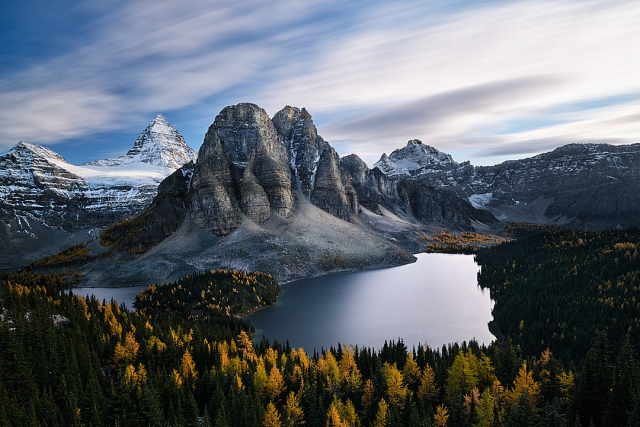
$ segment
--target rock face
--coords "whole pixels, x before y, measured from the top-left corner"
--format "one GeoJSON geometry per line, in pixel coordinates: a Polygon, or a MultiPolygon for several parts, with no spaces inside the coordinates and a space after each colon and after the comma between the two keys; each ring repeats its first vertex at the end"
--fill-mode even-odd
{"type": "MultiPolygon", "coordinates": [[[[360,204],[375,213],[381,213],[381,206],[393,212],[412,216],[423,224],[434,224],[443,226],[468,230],[473,229],[472,221],[476,221],[486,224],[492,224],[497,221],[490,212],[476,209],[465,199],[461,198],[453,192],[429,186],[420,181],[398,174],[387,175],[377,166],[370,170],[357,155],[349,155],[341,160],[342,165],[350,174],[360,204]]],[[[448,161],[452,161],[448,155],[440,157],[448,161]]],[[[410,141],[411,146],[416,142],[410,141]]]]}
{"type": "Polygon", "coordinates": [[[287,106],[273,117],[273,123],[284,144],[287,148],[293,175],[294,188],[299,189],[302,195],[310,199],[312,203],[329,213],[343,220],[352,220],[357,214],[357,199],[349,177],[341,167],[339,157],[333,148],[317,134],[317,129],[313,123],[311,115],[305,110],[287,106]]]}
{"type": "MultiPolygon", "coordinates": [[[[112,225],[101,233],[100,246],[94,243],[94,250],[120,254],[117,258],[128,265],[122,274],[114,273],[114,281],[142,279],[129,271],[144,271],[158,280],[168,280],[191,269],[228,268],[257,269],[273,274],[280,280],[289,280],[338,270],[395,265],[413,261],[413,257],[389,238],[396,236],[413,251],[420,230],[427,225],[472,229],[474,221],[496,222],[489,212],[476,210],[467,200],[414,180],[396,181],[375,168],[371,170],[355,154],[341,159],[333,148],[320,137],[307,110],[286,106],[271,119],[258,105],[243,103],[223,109],[208,130],[195,164],[189,163],[163,181],[151,206],[135,218],[112,225]],[[377,221],[383,224],[384,230],[375,225],[377,221]]],[[[84,272],[90,285],[95,278],[106,280],[100,263],[87,266],[84,272]]]]}
{"type": "Polygon", "coordinates": [[[157,193],[158,186],[162,180],[186,162],[195,161],[197,154],[186,145],[182,136],[159,114],[138,138],[133,147],[125,156],[92,162],[79,166],[68,163],[63,157],[49,149],[35,144],[20,142],[6,154],[0,156],[0,218],[4,232],[0,234],[1,249],[0,254],[0,268],[18,266],[59,251],[70,245],[96,235],[100,229],[112,223],[137,214],[147,208],[157,193]]]}
{"type": "MultiPolygon", "coordinates": [[[[298,200],[304,200],[343,221],[359,222],[359,204],[374,212],[380,213],[380,206],[402,215],[414,218],[420,223],[472,229],[472,221],[496,222],[491,214],[474,209],[467,200],[427,186],[419,181],[402,182],[389,178],[377,168],[371,170],[355,154],[341,159],[333,148],[320,137],[310,115],[306,110],[287,106],[271,119],[263,109],[253,104],[244,103],[224,108],[208,130],[194,166],[189,164],[164,181],[152,206],[135,219],[114,225],[102,233],[103,244],[120,243],[120,247],[133,254],[143,253],[177,230],[183,218],[187,218],[202,229],[220,237],[230,235],[247,220],[260,227],[277,217],[287,222],[298,200]],[[170,221],[163,220],[159,209],[169,212],[170,221]],[[187,190],[181,177],[191,176],[187,190]],[[178,196],[175,192],[177,187],[181,189],[178,196]]],[[[449,156],[442,155],[443,161],[453,162],[449,156]]]]}
{"type": "Polygon", "coordinates": [[[638,183],[640,175],[640,144],[617,146],[602,144],[571,144],[534,157],[515,161],[508,161],[495,166],[474,167],[467,162],[458,164],[448,156],[413,139],[401,150],[396,150],[388,157],[385,153],[376,165],[388,178],[399,181],[411,178],[437,188],[446,189],[469,199],[475,206],[489,211],[504,220],[565,224],[598,229],[640,225],[640,187],[638,183]]]}

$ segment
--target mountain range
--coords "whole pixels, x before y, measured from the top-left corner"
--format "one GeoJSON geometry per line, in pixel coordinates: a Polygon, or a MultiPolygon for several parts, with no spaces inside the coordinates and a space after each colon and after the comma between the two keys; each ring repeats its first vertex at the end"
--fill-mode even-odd
{"type": "Polygon", "coordinates": [[[197,153],[187,145],[181,135],[162,115],[158,115],[136,140],[133,147],[123,156],[76,165],[68,163],[63,157],[49,149],[35,144],[20,142],[0,158],[0,268],[9,268],[21,266],[40,258],[62,250],[71,245],[97,236],[99,230],[112,223],[139,213],[147,207],[156,195],[159,183],[171,173],[188,162],[196,160],[197,153]]]}
{"type": "Polygon", "coordinates": [[[497,232],[507,220],[578,226],[596,229],[639,225],[640,215],[640,144],[624,146],[573,144],[530,158],[482,168],[455,162],[451,156],[414,139],[406,146],[382,157],[371,169],[355,153],[341,158],[319,134],[308,111],[287,106],[271,118],[261,107],[245,103],[223,109],[207,132],[197,155],[185,143],[180,134],[161,116],[156,117],[125,156],[73,166],[45,147],[22,143],[0,158],[0,196],[2,223],[3,260],[11,259],[16,266],[56,251],[69,244],[100,236],[88,244],[93,257],[81,268],[86,286],[146,283],[171,280],[195,270],[222,268],[265,271],[284,281],[336,271],[407,263],[421,247],[420,233],[432,234],[443,230],[497,232]]]}

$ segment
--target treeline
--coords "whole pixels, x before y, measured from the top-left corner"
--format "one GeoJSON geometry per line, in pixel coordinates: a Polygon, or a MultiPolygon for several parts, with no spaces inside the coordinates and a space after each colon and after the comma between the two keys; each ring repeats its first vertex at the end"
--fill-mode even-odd
{"type": "Polygon", "coordinates": [[[475,254],[480,248],[498,244],[506,240],[504,237],[492,234],[483,234],[468,232],[463,232],[459,234],[455,234],[444,232],[435,234],[431,237],[422,232],[420,234],[420,241],[427,243],[422,252],[433,253],[466,254],[475,254]]]}
{"type": "MultiPolygon", "coordinates": [[[[424,348],[408,349],[401,340],[385,344],[380,350],[339,345],[319,354],[264,340],[254,348],[249,338],[247,323],[217,323],[207,316],[195,316],[189,311],[190,320],[183,319],[183,299],[188,299],[191,286],[208,282],[205,277],[236,277],[235,289],[246,285],[247,277],[238,272],[215,272],[184,279],[165,288],[160,286],[141,301],[177,307],[175,312],[131,313],[121,306],[60,292],[71,280],[63,274],[31,276],[5,276],[0,285],[0,426],[301,426],[513,426],[638,425],[640,421],[640,401],[636,398],[638,385],[637,354],[627,340],[613,366],[607,336],[599,334],[577,375],[570,364],[564,365],[546,350],[535,355],[523,352],[509,341],[484,347],[474,342],[450,345],[439,349],[424,348]]],[[[206,290],[200,292],[198,301],[211,301],[206,290]]]]}
{"type": "Polygon", "coordinates": [[[607,331],[615,355],[621,348],[626,336],[630,337],[632,347],[637,351],[640,345],[640,258],[640,228],[624,230],[611,230],[598,232],[572,229],[557,229],[530,236],[479,251],[475,259],[481,266],[478,285],[491,289],[491,298],[496,301],[493,311],[494,321],[504,335],[511,337],[516,345],[520,346],[525,354],[537,354],[549,347],[562,361],[579,363],[584,357],[597,331],[607,331]]]}

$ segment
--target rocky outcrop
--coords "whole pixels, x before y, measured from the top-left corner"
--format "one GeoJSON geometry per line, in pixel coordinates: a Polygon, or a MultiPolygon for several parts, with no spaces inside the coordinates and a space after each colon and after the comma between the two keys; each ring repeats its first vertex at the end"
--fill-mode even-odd
{"type": "Polygon", "coordinates": [[[406,211],[425,224],[440,224],[446,227],[459,228],[467,230],[473,230],[473,220],[486,224],[492,224],[497,222],[492,214],[484,210],[474,208],[469,202],[459,197],[454,193],[449,191],[436,189],[414,180],[404,180],[398,183],[400,196],[406,207],[406,211]]]}
{"type": "Polygon", "coordinates": [[[239,226],[245,216],[258,223],[264,222],[274,214],[287,217],[294,205],[291,176],[288,159],[288,153],[267,113],[254,104],[239,104],[224,109],[217,117],[207,133],[199,154],[199,159],[194,172],[190,211],[191,218],[201,227],[218,235],[226,235],[239,226]]]}
{"type": "Polygon", "coordinates": [[[194,166],[193,162],[190,162],[163,180],[158,189],[158,193],[153,202],[144,212],[131,219],[127,219],[109,226],[100,233],[100,243],[104,246],[118,245],[120,249],[133,254],[142,254],[174,233],[184,221],[188,211],[190,183],[192,178],[194,166]]]}
{"type": "Polygon", "coordinates": [[[320,160],[321,154],[329,148],[327,143],[320,137],[310,115],[304,108],[300,109],[288,106],[275,114],[272,121],[283,143],[287,149],[291,167],[293,171],[295,188],[300,190],[301,194],[309,198],[314,189],[315,183],[315,176],[320,160]]]}
{"type": "MultiPolygon", "coordinates": [[[[187,167],[191,177],[188,188],[181,184],[179,193],[170,193],[181,175],[177,172],[168,179],[173,185],[162,185],[153,205],[137,218],[112,227],[103,233],[101,241],[106,244],[117,242],[120,248],[136,255],[146,251],[177,230],[182,220],[187,219],[198,227],[220,237],[231,235],[248,220],[259,228],[276,218],[286,221],[298,203],[304,201],[346,222],[358,222],[360,204],[375,213],[382,214],[381,208],[421,223],[472,230],[472,221],[495,223],[495,218],[487,212],[478,212],[467,201],[447,192],[437,190],[417,181],[406,182],[391,178],[377,168],[371,169],[355,154],[341,159],[333,148],[318,135],[311,116],[306,110],[287,106],[270,118],[264,110],[253,104],[244,103],[224,108],[208,130],[194,166],[183,167],[182,174],[186,176],[187,167]]],[[[441,162],[452,162],[451,157],[426,148],[414,141],[412,145],[414,157],[423,152],[436,153],[441,162]]]]}
{"type": "Polygon", "coordinates": [[[350,179],[341,166],[339,156],[331,146],[320,137],[309,113],[305,110],[287,106],[273,117],[273,123],[288,151],[295,187],[316,206],[341,219],[349,221],[356,217],[358,203],[355,191],[351,185],[350,179]]]}

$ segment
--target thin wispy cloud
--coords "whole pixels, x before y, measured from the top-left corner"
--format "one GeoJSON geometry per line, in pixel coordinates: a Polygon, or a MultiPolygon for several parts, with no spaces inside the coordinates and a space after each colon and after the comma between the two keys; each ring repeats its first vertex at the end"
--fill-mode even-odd
{"type": "Polygon", "coordinates": [[[340,154],[359,153],[370,165],[383,152],[390,152],[414,137],[454,155],[456,159],[486,164],[503,158],[540,152],[566,142],[609,141],[613,143],[640,142],[640,130],[633,120],[640,114],[639,78],[640,58],[636,51],[640,6],[634,1],[554,1],[462,2],[453,7],[437,2],[400,1],[359,4],[318,1],[299,2],[221,1],[158,2],[143,0],[107,6],[84,4],[87,19],[82,38],[38,59],[0,70],[0,149],[7,149],[21,139],[51,145],[83,137],[90,146],[92,134],[126,129],[138,131],[159,111],[183,117],[184,127],[178,127],[196,149],[208,125],[223,106],[242,101],[255,102],[272,114],[287,104],[306,108],[314,115],[321,135],[335,145],[340,154]],[[600,109],[583,103],[617,96],[622,98],[600,109]],[[582,103],[577,111],[565,112],[554,107],[582,103]]]}

